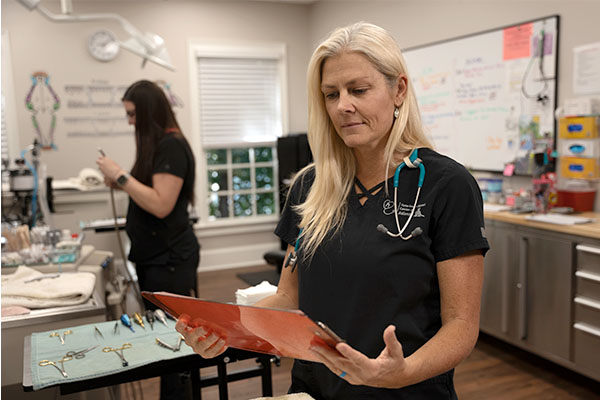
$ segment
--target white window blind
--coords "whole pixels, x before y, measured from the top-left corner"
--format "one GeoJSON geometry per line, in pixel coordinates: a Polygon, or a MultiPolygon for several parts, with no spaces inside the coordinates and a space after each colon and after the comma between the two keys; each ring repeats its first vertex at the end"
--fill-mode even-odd
{"type": "Polygon", "coordinates": [[[202,57],[198,56],[198,70],[200,127],[203,147],[208,149],[215,148],[246,146],[256,143],[266,143],[273,142],[282,135],[281,84],[278,59],[256,58],[202,57]]]}

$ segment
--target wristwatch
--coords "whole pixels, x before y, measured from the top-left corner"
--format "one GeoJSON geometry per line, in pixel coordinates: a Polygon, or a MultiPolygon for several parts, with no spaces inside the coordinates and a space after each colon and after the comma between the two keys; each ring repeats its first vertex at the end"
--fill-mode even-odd
{"type": "Polygon", "coordinates": [[[123,186],[128,180],[130,176],[131,175],[127,172],[125,172],[119,176],[116,180],[117,185],[119,186],[123,186]]]}

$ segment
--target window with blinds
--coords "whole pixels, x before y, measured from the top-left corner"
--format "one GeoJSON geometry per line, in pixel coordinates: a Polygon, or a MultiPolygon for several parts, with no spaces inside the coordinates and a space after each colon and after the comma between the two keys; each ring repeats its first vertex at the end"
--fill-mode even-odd
{"type": "Polygon", "coordinates": [[[198,57],[198,68],[200,127],[203,147],[207,149],[225,147],[246,146],[251,143],[264,143],[275,142],[277,138],[282,135],[282,119],[279,59],[227,58],[198,57]]]}
{"type": "Polygon", "coordinates": [[[203,175],[199,207],[201,218],[208,222],[272,218],[279,214],[276,141],[284,131],[284,94],[285,75],[283,46],[265,47],[250,47],[207,46],[199,45],[194,48],[195,64],[197,118],[202,157],[203,175]]]}

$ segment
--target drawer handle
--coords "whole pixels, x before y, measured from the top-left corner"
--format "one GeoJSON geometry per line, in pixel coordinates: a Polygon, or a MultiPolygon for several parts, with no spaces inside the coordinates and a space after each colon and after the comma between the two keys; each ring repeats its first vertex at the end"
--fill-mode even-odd
{"type": "Polygon", "coordinates": [[[575,275],[578,277],[585,279],[586,279],[600,283],[600,275],[592,273],[581,271],[576,271],[575,275]]]}
{"type": "Polygon", "coordinates": [[[577,330],[585,332],[600,338],[600,330],[592,327],[586,324],[580,323],[576,323],[572,326],[577,330]]]}
{"type": "Polygon", "coordinates": [[[596,254],[600,255],[600,248],[584,245],[583,245],[580,244],[576,246],[576,250],[578,251],[596,254]]]}
{"type": "Polygon", "coordinates": [[[575,297],[574,302],[600,311],[600,302],[581,297],[575,297]]]}

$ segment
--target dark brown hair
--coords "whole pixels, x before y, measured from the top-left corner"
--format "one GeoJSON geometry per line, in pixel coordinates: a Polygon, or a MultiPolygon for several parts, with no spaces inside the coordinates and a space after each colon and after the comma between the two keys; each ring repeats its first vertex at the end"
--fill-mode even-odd
{"type": "MultiPolygon", "coordinates": [[[[141,80],[134,83],[125,91],[122,100],[132,102],[135,106],[135,116],[136,120],[135,127],[136,155],[135,162],[130,174],[145,185],[152,186],[152,173],[154,158],[159,141],[167,134],[172,135],[182,141],[189,150],[192,164],[196,163],[188,142],[183,135],[178,124],[170,104],[163,90],[153,82],[146,80],[141,80]]],[[[188,188],[182,186],[182,191],[190,203],[193,203],[194,193],[195,165],[192,165],[189,179],[191,183],[188,188]]]]}

